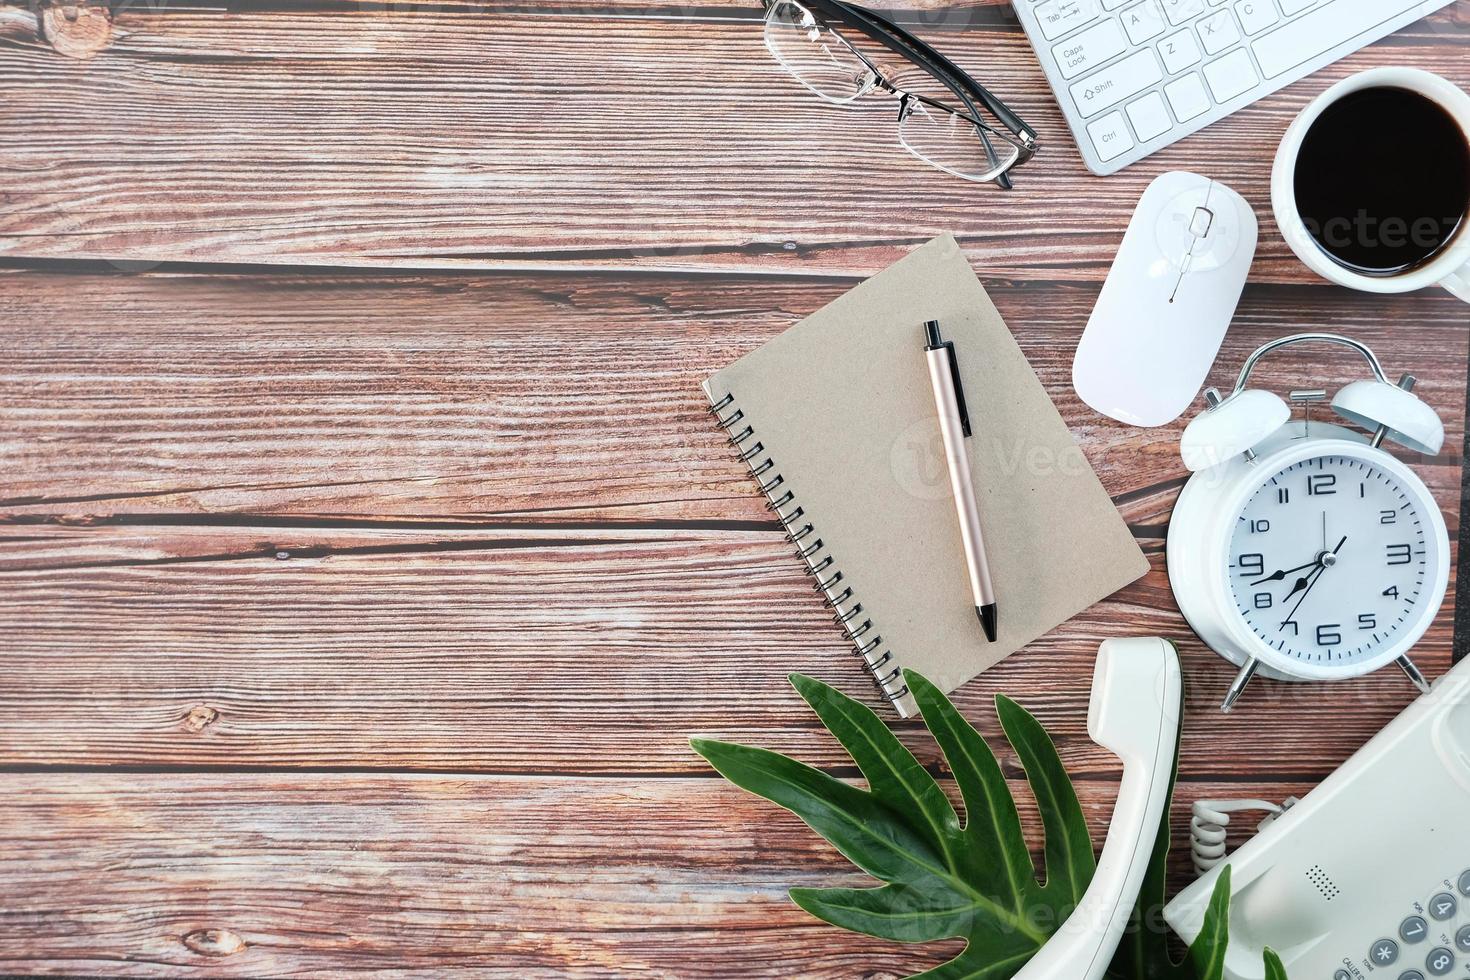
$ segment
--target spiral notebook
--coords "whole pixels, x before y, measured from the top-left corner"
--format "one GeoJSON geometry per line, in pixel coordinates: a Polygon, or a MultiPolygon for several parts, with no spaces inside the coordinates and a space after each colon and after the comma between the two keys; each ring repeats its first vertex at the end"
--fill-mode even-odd
{"type": "Polygon", "coordinates": [[[906,716],[915,712],[901,669],[916,669],[948,692],[1148,571],[1147,561],[952,236],[932,241],[705,382],[712,412],[758,484],[882,696],[906,716]],[[975,433],[968,446],[999,611],[999,641],[987,643],[975,613],[923,348],[923,322],[941,320],[946,338],[954,340],[975,433]]]}

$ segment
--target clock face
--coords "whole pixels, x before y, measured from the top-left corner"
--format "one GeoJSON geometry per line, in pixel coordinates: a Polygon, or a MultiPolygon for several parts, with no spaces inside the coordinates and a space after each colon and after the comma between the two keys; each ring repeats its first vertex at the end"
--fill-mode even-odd
{"type": "Polygon", "coordinates": [[[1235,604],[1248,629],[1282,656],[1319,666],[1349,665],[1371,659],[1409,634],[1417,623],[1438,608],[1437,597],[1422,596],[1433,567],[1424,506],[1434,506],[1421,490],[1367,461],[1348,455],[1329,455],[1300,461],[1276,473],[1253,493],[1237,519],[1230,543],[1228,576],[1235,604]]]}

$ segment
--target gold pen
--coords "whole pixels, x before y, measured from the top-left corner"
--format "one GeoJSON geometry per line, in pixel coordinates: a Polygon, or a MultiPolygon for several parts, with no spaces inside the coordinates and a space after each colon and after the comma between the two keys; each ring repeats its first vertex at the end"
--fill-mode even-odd
{"type": "Polygon", "coordinates": [[[938,416],[976,611],[986,637],[991,643],[997,640],[997,606],[985,548],[965,442],[971,435],[971,427],[960,378],[954,343],[941,340],[939,321],[928,321],[925,325],[926,343],[925,350],[938,416]]]}

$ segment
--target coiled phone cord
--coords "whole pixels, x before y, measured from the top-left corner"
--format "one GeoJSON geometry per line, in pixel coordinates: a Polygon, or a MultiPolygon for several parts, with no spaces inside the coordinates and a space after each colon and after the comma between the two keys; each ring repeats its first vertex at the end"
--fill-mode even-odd
{"type": "Polygon", "coordinates": [[[1259,800],[1200,800],[1193,803],[1190,827],[1192,860],[1196,873],[1202,875],[1219,865],[1227,855],[1226,837],[1232,814],[1243,811],[1265,811],[1271,815],[1268,819],[1284,812],[1296,800],[1288,800],[1285,806],[1259,800]]]}

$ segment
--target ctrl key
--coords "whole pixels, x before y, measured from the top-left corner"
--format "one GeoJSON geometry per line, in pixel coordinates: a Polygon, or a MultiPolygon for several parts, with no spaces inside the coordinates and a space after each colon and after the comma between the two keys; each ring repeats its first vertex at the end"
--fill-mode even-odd
{"type": "Polygon", "coordinates": [[[1089,124],[1088,129],[1089,134],[1101,160],[1106,162],[1116,158],[1134,148],[1135,144],[1128,130],[1121,112],[1115,111],[1089,124]]]}

